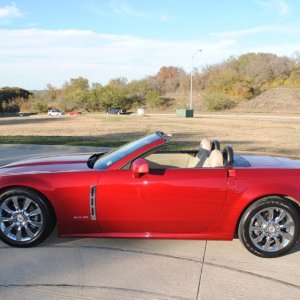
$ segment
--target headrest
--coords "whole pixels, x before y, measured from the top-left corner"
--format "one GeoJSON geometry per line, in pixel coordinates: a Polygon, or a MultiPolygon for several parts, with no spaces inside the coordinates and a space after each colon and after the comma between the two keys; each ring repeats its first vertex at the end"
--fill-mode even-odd
{"type": "Polygon", "coordinates": [[[211,151],[216,149],[219,150],[221,149],[220,144],[221,143],[217,140],[213,140],[211,143],[211,151]]]}
{"type": "Polygon", "coordinates": [[[232,147],[229,145],[227,146],[223,149],[223,158],[226,166],[229,166],[233,164],[234,160],[234,153],[232,147]]]}
{"type": "Polygon", "coordinates": [[[211,142],[209,140],[205,139],[203,139],[200,144],[200,150],[203,149],[208,150],[206,151],[211,151],[211,142]]]}

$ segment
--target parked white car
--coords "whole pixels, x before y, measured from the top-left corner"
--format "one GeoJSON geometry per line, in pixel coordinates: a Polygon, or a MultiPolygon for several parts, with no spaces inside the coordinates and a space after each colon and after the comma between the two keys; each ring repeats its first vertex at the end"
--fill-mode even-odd
{"type": "Polygon", "coordinates": [[[48,116],[56,116],[62,115],[66,114],[62,111],[55,109],[50,109],[52,110],[48,110],[48,116]]]}

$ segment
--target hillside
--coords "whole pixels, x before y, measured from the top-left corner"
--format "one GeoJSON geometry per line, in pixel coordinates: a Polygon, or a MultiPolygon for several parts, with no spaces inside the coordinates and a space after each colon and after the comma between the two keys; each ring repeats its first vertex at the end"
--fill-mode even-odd
{"type": "MultiPolygon", "coordinates": [[[[277,87],[268,90],[264,92],[258,96],[250,100],[239,101],[237,105],[232,109],[226,111],[229,112],[254,113],[300,113],[300,88],[277,87]]],[[[170,99],[169,106],[160,109],[150,108],[146,109],[151,112],[157,112],[161,111],[166,112],[173,112],[177,108],[188,107],[189,103],[189,93],[175,93],[166,95],[166,97],[170,99]]],[[[203,104],[203,94],[195,91],[193,98],[193,107],[196,113],[204,112],[208,112],[207,108],[203,104]]]]}
{"type": "Polygon", "coordinates": [[[274,88],[268,90],[256,97],[250,100],[243,102],[239,103],[232,111],[252,113],[256,112],[261,113],[300,113],[300,88],[291,88],[280,87],[274,88]]]}

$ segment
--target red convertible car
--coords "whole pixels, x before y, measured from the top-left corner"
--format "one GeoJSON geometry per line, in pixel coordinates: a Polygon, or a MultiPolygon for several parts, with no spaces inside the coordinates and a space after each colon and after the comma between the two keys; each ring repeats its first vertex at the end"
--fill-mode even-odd
{"type": "Polygon", "coordinates": [[[203,140],[198,151],[172,151],[168,148],[169,144],[168,137],[161,132],[156,132],[110,152],[87,155],[80,155],[42,158],[22,161],[2,166],[0,170],[0,237],[7,244],[18,247],[26,247],[36,245],[45,239],[53,229],[57,221],[59,236],[96,237],[206,239],[232,240],[236,233],[249,251],[261,257],[276,257],[290,250],[298,240],[300,224],[300,160],[265,156],[237,155],[229,145],[221,152],[219,142],[203,140]]]}

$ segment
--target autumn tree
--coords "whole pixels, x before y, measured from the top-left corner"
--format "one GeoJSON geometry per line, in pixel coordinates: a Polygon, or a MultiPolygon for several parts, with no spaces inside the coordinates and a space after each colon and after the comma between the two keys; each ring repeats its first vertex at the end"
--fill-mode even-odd
{"type": "Polygon", "coordinates": [[[61,105],[63,109],[67,111],[78,110],[85,110],[87,102],[89,90],[89,80],[82,77],[78,78],[72,79],[68,82],[65,83],[62,89],[63,91],[61,101],[61,105]]]}
{"type": "Polygon", "coordinates": [[[175,78],[179,75],[178,74],[183,70],[177,67],[172,66],[166,67],[168,66],[164,66],[162,67],[161,67],[156,76],[157,77],[163,81],[167,81],[165,80],[175,78]]]}
{"type": "Polygon", "coordinates": [[[103,110],[105,111],[112,107],[119,108],[127,109],[131,106],[130,105],[128,101],[126,90],[123,88],[118,87],[111,85],[106,85],[108,86],[98,88],[92,90],[92,94],[95,98],[90,98],[89,104],[90,104],[89,108],[92,110],[103,110]]]}
{"type": "Polygon", "coordinates": [[[27,90],[17,87],[4,87],[0,89],[0,112],[18,112],[20,109],[19,104],[18,106],[17,100],[23,99],[25,102],[29,100],[27,99],[33,94],[27,90]]]}
{"type": "Polygon", "coordinates": [[[170,93],[174,92],[180,88],[181,83],[185,83],[184,82],[187,77],[187,75],[183,69],[178,67],[170,66],[163,66],[158,72],[155,77],[160,81],[162,82],[164,86],[163,91],[164,89],[164,92],[170,93]]]}
{"type": "Polygon", "coordinates": [[[250,99],[267,89],[271,87],[287,85],[300,86],[300,81],[298,81],[296,64],[290,59],[286,57],[281,57],[273,54],[263,53],[250,53],[237,57],[231,57],[224,63],[211,66],[208,66],[201,75],[201,78],[203,89],[209,93],[218,92],[238,100],[250,99]]]}

